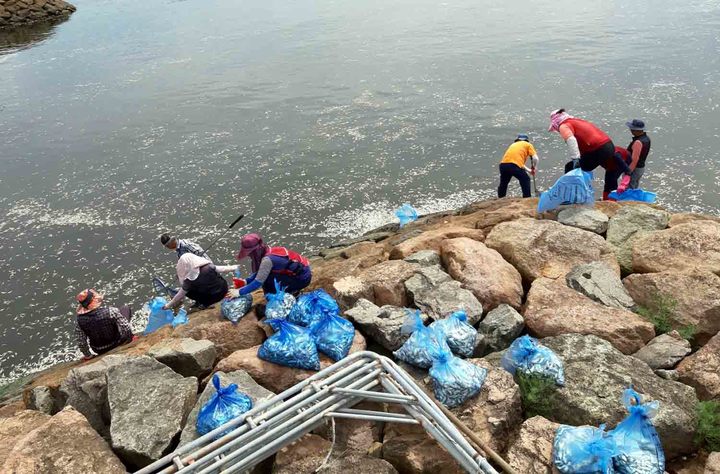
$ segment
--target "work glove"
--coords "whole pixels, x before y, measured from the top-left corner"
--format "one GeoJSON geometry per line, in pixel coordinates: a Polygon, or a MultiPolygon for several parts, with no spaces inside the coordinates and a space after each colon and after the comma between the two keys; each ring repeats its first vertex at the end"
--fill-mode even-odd
{"type": "Polygon", "coordinates": [[[624,174],[617,189],[618,194],[621,194],[626,191],[627,188],[630,183],[631,177],[630,175],[624,174]]]}

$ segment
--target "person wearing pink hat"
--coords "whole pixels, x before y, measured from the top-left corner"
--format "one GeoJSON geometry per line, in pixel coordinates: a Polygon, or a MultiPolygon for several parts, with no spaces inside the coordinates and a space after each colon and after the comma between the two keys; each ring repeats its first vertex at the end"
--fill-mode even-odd
{"type": "Polygon", "coordinates": [[[612,162],[615,151],[615,146],[609,136],[592,123],[569,115],[563,108],[551,113],[548,131],[553,132],[558,132],[567,145],[571,161],[566,164],[565,169],[566,173],[578,167],[587,172],[592,171],[605,163],[612,162]]]}
{"type": "Polygon", "coordinates": [[[264,243],[260,234],[252,233],[242,237],[240,249],[236,255],[236,259],[250,258],[252,275],[246,280],[245,285],[238,291],[242,295],[248,294],[262,287],[265,294],[275,293],[275,280],[288,292],[296,294],[310,284],[312,277],[309,261],[301,255],[284,247],[271,247],[264,243]]]}
{"type": "Polygon", "coordinates": [[[85,289],[75,297],[78,304],[76,311],[75,333],[78,346],[83,355],[85,360],[94,357],[93,353],[100,355],[120,345],[125,344],[133,340],[133,335],[130,323],[132,312],[129,306],[119,308],[103,305],[103,296],[94,289],[85,289]]]}

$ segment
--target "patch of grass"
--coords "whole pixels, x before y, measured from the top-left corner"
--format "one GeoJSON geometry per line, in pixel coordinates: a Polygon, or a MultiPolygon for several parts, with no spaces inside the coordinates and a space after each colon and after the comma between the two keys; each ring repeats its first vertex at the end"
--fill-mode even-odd
{"type": "Polygon", "coordinates": [[[688,325],[682,327],[678,329],[678,332],[682,338],[686,339],[688,341],[692,341],[692,340],[697,332],[697,330],[696,326],[692,324],[688,324],[688,325]]]}
{"type": "Polygon", "coordinates": [[[701,447],[705,447],[709,452],[720,451],[720,402],[714,401],[706,401],[704,402],[699,402],[696,409],[698,420],[698,428],[696,434],[696,441],[701,447]]]}
{"type": "Polygon", "coordinates": [[[552,396],[554,393],[556,385],[553,379],[548,377],[532,374],[525,374],[517,371],[515,378],[520,390],[525,417],[530,418],[537,415],[549,418],[552,412],[552,396]]]}
{"type": "Polygon", "coordinates": [[[638,306],[637,313],[649,321],[654,325],[657,334],[663,334],[673,330],[673,315],[678,305],[677,300],[670,296],[656,293],[652,297],[648,306],[638,306]]]}

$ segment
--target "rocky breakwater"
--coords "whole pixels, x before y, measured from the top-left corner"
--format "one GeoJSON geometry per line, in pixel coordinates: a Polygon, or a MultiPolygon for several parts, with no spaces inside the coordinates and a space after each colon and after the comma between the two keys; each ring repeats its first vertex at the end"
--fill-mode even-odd
{"type": "Polygon", "coordinates": [[[45,21],[61,20],[65,19],[76,10],[75,6],[62,0],[3,0],[0,3],[0,29],[17,27],[45,21]]]}
{"type": "MultiPolygon", "coordinates": [[[[655,207],[639,204],[598,203],[594,209],[577,208],[536,216],[534,199],[505,199],[476,203],[463,209],[426,216],[401,229],[393,224],[321,251],[312,261],[314,277],[311,289],[323,288],[336,298],[344,316],[356,326],[352,351],[368,349],[387,355],[401,346],[408,336],[400,331],[408,309],[419,309],[426,325],[462,308],[478,331],[471,362],[489,370],[481,392],[451,411],[521,473],[552,473],[552,443],[557,426],[607,423],[611,429],[627,414],[622,404],[622,391],[632,384],[645,398],[661,404],[654,420],[668,459],[677,467],[690,459],[712,462],[720,455],[708,453],[704,441],[698,404],[718,401],[720,282],[717,251],[720,247],[720,223],[707,216],[673,215],[655,207]],[[547,388],[540,398],[498,365],[505,348],[526,332],[556,352],[565,365],[565,386],[547,388]]],[[[216,372],[224,384],[235,383],[257,404],[310,376],[314,372],[279,366],[259,359],[256,352],[267,336],[253,309],[236,326],[222,319],[217,308],[191,314],[189,323],[174,329],[167,327],[86,363],[63,364],[36,375],[23,388],[23,398],[5,401],[0,408],[0,472],[66,473],[131,471],[198,437],[194,426],[200,408],[215,392],[208,375],[216,372]]],[[[258,466],[252,472],[311,473],[325,461],[323,472],[460,473],[460,467],[426,432],[413,425],[337,419],[335,425],[315,429],[258,466]]],[[[427,372],[406,366],[421,387],[431,388],[427,372]]],[[[366,403],[355,408],[394,411],[397,407],[366,403]]],[[[322,356],[323,368],[333,362],[322,356]]]]}

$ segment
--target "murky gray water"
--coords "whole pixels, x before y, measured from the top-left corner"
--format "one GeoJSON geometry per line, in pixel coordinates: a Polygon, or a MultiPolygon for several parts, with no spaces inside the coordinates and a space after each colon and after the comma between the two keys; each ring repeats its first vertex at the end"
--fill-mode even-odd
{"type": "Polygon", "coordinates": [[[307,251],[393,220],[392,211],[406,200],[427,213],[495,195],[497,160],[517,132],[529,132],[542,158],[539,187],[549,188],[567,159],[561,140],[546,132],[548,112],[562,106],[603,126],[623,146],[630,142],[624,121],[635,116],[648,122],[654,144],[644,183],[669,208],[718,214],[720,170],[720,8],[716,0],[608,2],[456,0],[444,3],[429,0],[263,1],[76,0],[77,13],[56,28],[0,38],[7,45],[0,54],[0,272],[6,282],[0,288],[0,382],[60,360],[77,357],[72,338],[72,297],[89,285],[104,291],[109,302],[142,304],[151,295],[147,271],[171,276],[174,258],[156,242],[160,232],[169,231],[204,242],[242,211],[249,215],[235,233],[212,252],[214,259],[230,261],[240,232],[257,229],[271,241],[307,251]]]}

